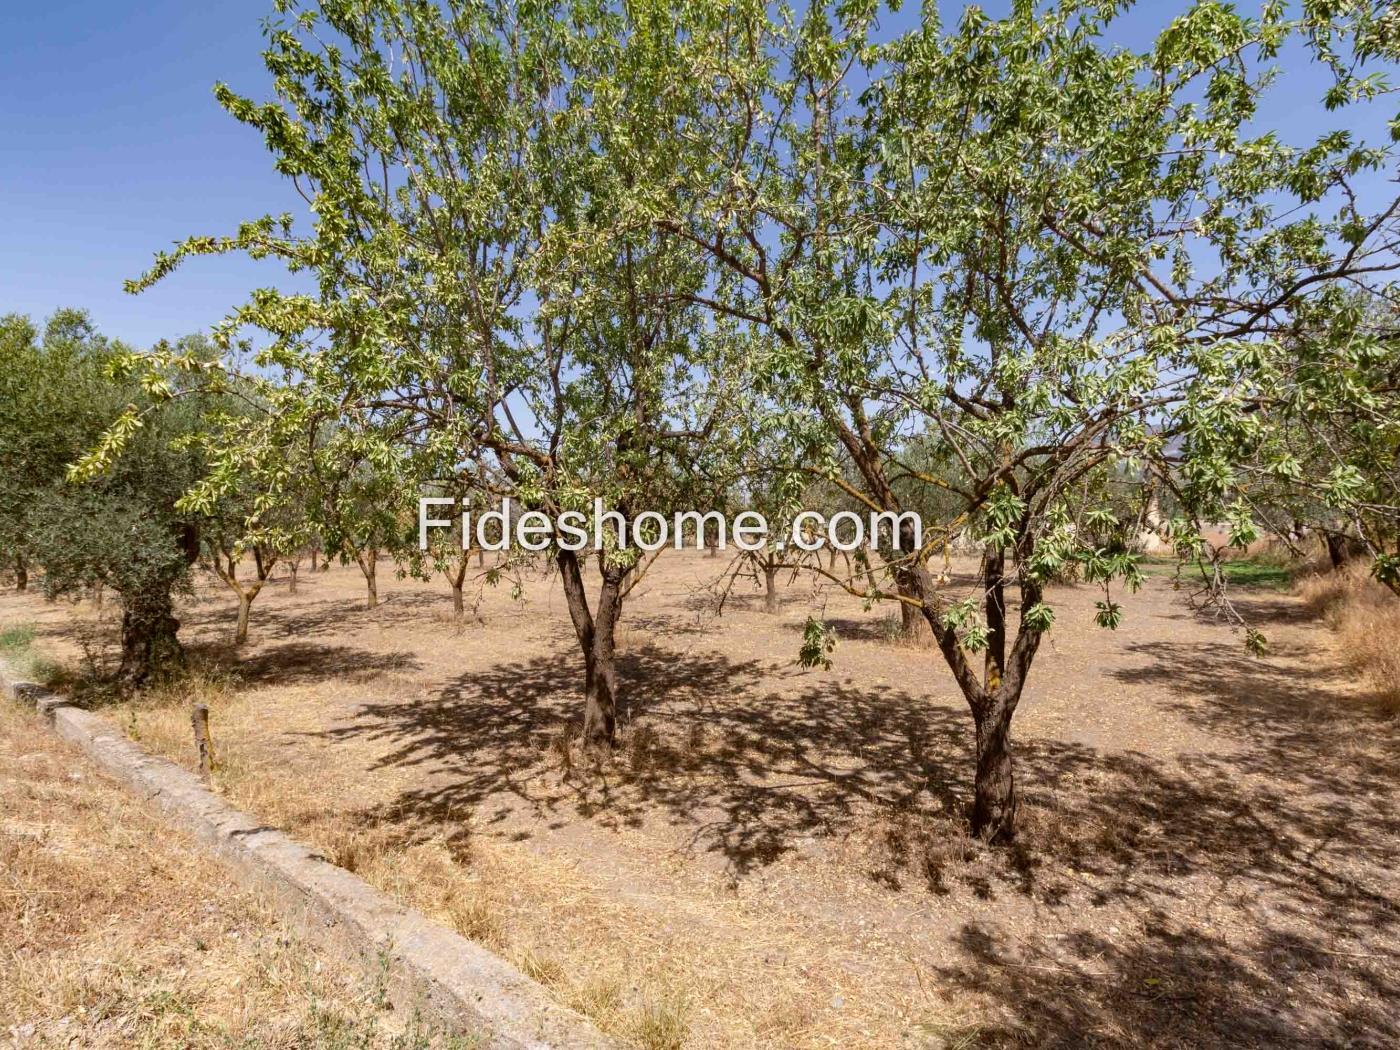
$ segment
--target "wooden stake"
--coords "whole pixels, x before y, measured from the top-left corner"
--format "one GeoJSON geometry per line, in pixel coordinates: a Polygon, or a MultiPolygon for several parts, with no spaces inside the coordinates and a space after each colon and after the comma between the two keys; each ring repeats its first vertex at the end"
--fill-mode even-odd
{"type": "Polygon", "coordinates": [[[199,765],[199,772],[207,781],[210,777],[214,763],[212,740],[209,728],[209,712],[206,704],[199,703],[192,706],[191,722],[199,765]]]}

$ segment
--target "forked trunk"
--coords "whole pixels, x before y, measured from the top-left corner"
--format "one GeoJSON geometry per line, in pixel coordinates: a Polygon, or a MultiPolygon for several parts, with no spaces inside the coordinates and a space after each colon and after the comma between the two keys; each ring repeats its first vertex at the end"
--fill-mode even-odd
{"type": "MultiPolygon", "coordinates": [[[[1023,624],[1013,651],[1008,655],[1005,584],[1005,551],[991,546],[984,553],[981,571],[987,632],[982,678],[968,661],[958,635],[940,620],[933,597],[934,585],[925,568],[917,567],[908,574],[902,587],[923,603],[923,617],[957,680],[972,712],[976,734],[976,764],[970,830],[974,836],[989,843],[1002,844],[1014,839],[1018,806],[1010,741],[1010,728],[1041,634],[1023,624]]],[[[1035,605],[1040,599],[1040,589],[1031,580],[1021,580],[1022,604],[1035,605]]]]}
{"type": "Polygon", "coordinates": [[[610,751],[615,742],[618,701],[618,682],[616,668],[615,627],[621,608],[622,571],[604,567],[597,614],[595,618],[590,660],[585,661],[587,673],[583,738],[585,746],[603,751],[610,751]]]}
{"type": "Polygon", "coordinates": [[[576,553],[561,550],[556,557],[570,614],[584,658],[585,670],[583,743],[585,747],[598,753],[609,753],[615,743],[619,693],[616,659],[615,628],[622,604],[622,585],[626,570],[602,566],[598,607],[595,615],[590,611],[576,553]]]}
{"type": "Polygon", "coordinates": [[[998,844],[1009,842],[1014,838],[1018,805],[1009,735],[1012,708],[1007,704],[995,703],[983,716],[974,715],[976,726],[976,768],[971,829],[974,836],[989,843],[998,844]]]}
{"type": "Polygon", "coordinates": [[[289,576],[288,595],[297,595],[298,585],[299,562],[293,562],[289,564],[289,576]]]}

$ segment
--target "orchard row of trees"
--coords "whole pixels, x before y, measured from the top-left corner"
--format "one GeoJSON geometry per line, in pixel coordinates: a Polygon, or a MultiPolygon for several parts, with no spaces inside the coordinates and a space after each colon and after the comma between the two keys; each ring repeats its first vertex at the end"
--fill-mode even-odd
{"type": "MultiPolygon", "coordinates": [[[[1267,528],[1321,530],[1367,552],[1381,581],[1400,588],[1396,457],[1400,212],[1395,190],[1394,64],[1400,55],[1396,10],[1367,0],[1265,4],[1253,16],[1212,0],[1193,3],[1140,51],[1111,46],[1121,2],[1016,3],[1002,20],[973,8],[944,25],[934,4],[903,14],[871,0],[789,7],[748,0],[539,1],[279,0],[264,56],[276,97],[263,102],[217,87],[220,104],[259,133],[306,209],[186,241],[131,286],[138,292],[201,254],[246,253],[311,277],[313,292],[256,291],[202,343],[111,355],[134,395],[73,470],[67,492],[104,493],[156,452],[186,410],[211,424],[163,477],[179,494],[148,528],[175,530],[183,514],[235,522],[236,550],[283,550],[298,527],[336,551],[376,552],[402,542],[405,504],[421,494],[512,501],[554,515],[602,500],[623,515],[740,503],[788,514],[813,493],[863,509],[924,514],[923,543],[907,529],[885,540],[880,558],[800,566],[926,623],[932,646],[967,700],[976,735],[973,833],[1002,842],[1016,827],[1009,727],[1054,612],[1045,585],[1071,572],[1104,589],[1097,620],[1111,629],[1140,578],[1133,542],[1145,522],[1190,558],[1210,556],[1200,523],[1224,521],[1238,546],[1267,528]],[[1293,90],[1285,68],[1317,88],[1321,129],[1300,142],[1266,120],[1271,92],[1293,90]],[[982,556],[977,585],[955,593],[937,571],[953,541],[974,543],[982,556]]],[[[619,695],[614,628],[641,565],[612,542],[588,573],[579,553],[553,549],[582,660],[585,740],[602,749],[613,741],[619,695]]],[[[811,624],[803,657],[821,661],[823,632],[811,624]]],[[[788,567],[776,553],[758,571],[788,567]]]]}

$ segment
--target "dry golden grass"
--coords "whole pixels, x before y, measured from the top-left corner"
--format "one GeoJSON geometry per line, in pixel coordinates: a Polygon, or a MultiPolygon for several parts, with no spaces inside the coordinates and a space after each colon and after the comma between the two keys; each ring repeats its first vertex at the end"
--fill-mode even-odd
{"type": "Polygon", "coordinates": [[[397,1018],[387,1008],[381,983],[307,948],[259,897],[237,888],[219,865],[183,836],[169,829],[20,707],[0,702],[0,956],[0,1041],[19,1047],[419,1047],[466,1044],[430,1035],[414,1021],[397,1018]]]}
{"type": "MultiPolygon", "coordinates": [[[[750,596],[717,619],[698,606],[684,564],[643,595],[624,634],[627,690],[641,700],[613,759],[597,769],[569,726],[576,661],[563,602],[542,584],[525,605],[489,594],[488,626],[455,631],[433,617],[446,595],[403,586],[375,614],[360,613],[358,572],[331,573],[293,602],[271,593],[248,650],[227,651],[227,608],[192,604],[185,621],[192,652],[241,670],[241,682],[212,673],[103,712],[150,748],[192,766],[188,700],[209,704],[218,762],[214,785],[242,808],[304,840],[405,902],[485,943],[624,1043],[639,1047],[828,1047],[1059,1045],[1086,1038],[1116,1045],[1151,1045],[1154,1033],[1181,1032],[1177,1045],[1241,1045],[1203,1037],[1228,994],[1255,997],[1300,1019],[1336,1015],[1335,1003],[1383,986],[1337,975],[1301,951],[1273,971],[1328,981],[1318,993],[1286,988],[1253,962],[1280,951],[1247,913],[1259,900],[1328,946],[1343,933],[1360,954],[1390,951],[1383,930],[1321,908],[1315,862],[1286,868],[1290,830],[1312,826],[1314,805],[1347,841],[1318,864],[1388,899],[1389,875],[1376,860],[1389,833],[1356,803],[1350,822],[1334,819],[1365,792],[1317,790],[1319,768],[1332,784],[1393,783],[1393,732],[1329,733],[1355,692],[1323,626],[1301,616],[1298,597],[1257,595],[1260,609],[1278,609],[1276,662],[1251,661],[1221,626],[1186,614],[1168,586],[1153,580],[1120,635],[1092,630],[1092,588],[1064,587],[1065,617],[1049,639],[1016,734],[1023,831],[1013,850],[996,851],[968,839],[963,815],[971,725],[931,651],[896,638],[900,619],[832,600],[831,615],[845,633],[837,671],[817,676],[791,667],[805,610],[793,601],[772,617],[750,596]],[[1138,909],[1171,915],[1173,944],[1138,941],[1138,909]],[[1202,969],[1183,943],[1233,966],[1215,990],[1191,982],[1202,969]],[[1255,897],[1216,894],[1216,875],[1262,874],[1255,897]],[[1147,994],[1165,969],[1193,994],[1147,994]],[[1319,718],[1317,697],[1337,696],[1337,718],[1319,718]],[[1315,749],[1294,750],[1298,731],[1321,739],[1315,749]],[[1063,962],[1082,943],[1092,961],[1063,962]],[[1258,741],[1237,760],[1239,739],[1258,741]]],[[[74,665],[78,659],[60,611],[9,599],[35,622],[46,650],[74,665]]],[[[1362,1024],[1384,1010],[1360,1005],[1362,1024]]]]}
{"type": "Polygon", "coordinates": [[[1352,666],[1374,690],[1377,700],[1392,713],[1400,713],[1400,599],[1370,576],[1365,565],[1354,563],[1339,571],[1313,573],[1300,581],[1298,591],[1309,609],[1328,623],[1338,635],[1338,647],[1352,666]]]}
{"type": "MultiPolygon", "coordinates": [[[[153,691],[108,711],[142,745],[186,766],[193,766],[189,703],[208,703],[217,759],[213,786],[240,806],[317,848],[330,859],[417,910],[496,951],[621,1043],[644,1050],[673,1050],[685,1046],[720,1045],[735,1047],[869,1045],[869,1039],[845,1038],[888,1022],[889,999],[863,995],[861,981],[843,970],[819,945],[805,943],[803,929],[776,927],[728,893],[685,905],[685,916],[675,915],[664,900],[620,896],[574,864],[493,839],[467,839],[468,813],[463,813],[459,837],[448,842],[437,827],[414,839],[394,817],[395,781],[369,782],[357,771],[322,758],[313,771],[294,768],[287,757],[270,764],[257,734],[267,731],[268,714],[229,678],[195,672],[184,684],[153,691]],[[384,821],[346,822],[337,802],[351,796],[368,808],[384,806],[384,821]],[[828,1004],[835,996],[847,1000],[835,1024],[829,1007],[816,1011],[802,1003],[828,1004]]],[[[630,733],[619,760],[643,768],[685,768],[694,739],[682,738],[680,750],[662,744],[643,729],[630,733]]],[[[562,734],[544,747],[559,776],[575,775],[578,743],[562,734]]],[[[937,1027],[948,1012],[945,1005],[913,1000],[897,1004],[899,1016],[937,1027]]],[[[299,732],[295,709],[278,712],[277,732],[299,732]]]]}

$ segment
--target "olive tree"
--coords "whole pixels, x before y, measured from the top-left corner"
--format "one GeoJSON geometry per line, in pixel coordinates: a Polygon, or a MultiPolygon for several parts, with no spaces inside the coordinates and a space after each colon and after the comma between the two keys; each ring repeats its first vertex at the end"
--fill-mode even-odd
{"type": "Polygon", "coordinates": [[[196,402],[171,403],[162,392],[175,379],[153,372],[140,381],[120,375],[116,366],[133,351],[98,334],[83,313],[62,310],[49,321],[41,340],[31,345],[5,408],[29,436],[19,444],[21,467],[2,484],[20,486],[26,554],[43,567],[43,589],[49,597],[113,591],[122,605],[120,687],[135,688],[178,667],[183,657],[173,605],[198,550],[198,520],[177,508],[178,499],[203,470],[199,451],[191,444],[206,423],[196,402]],[[106,459],[98,470],[90,449],[122,445],[125,455],[106,459]],[[142,413],[137,426],[126,413],[133,406],[142,413]]]}

